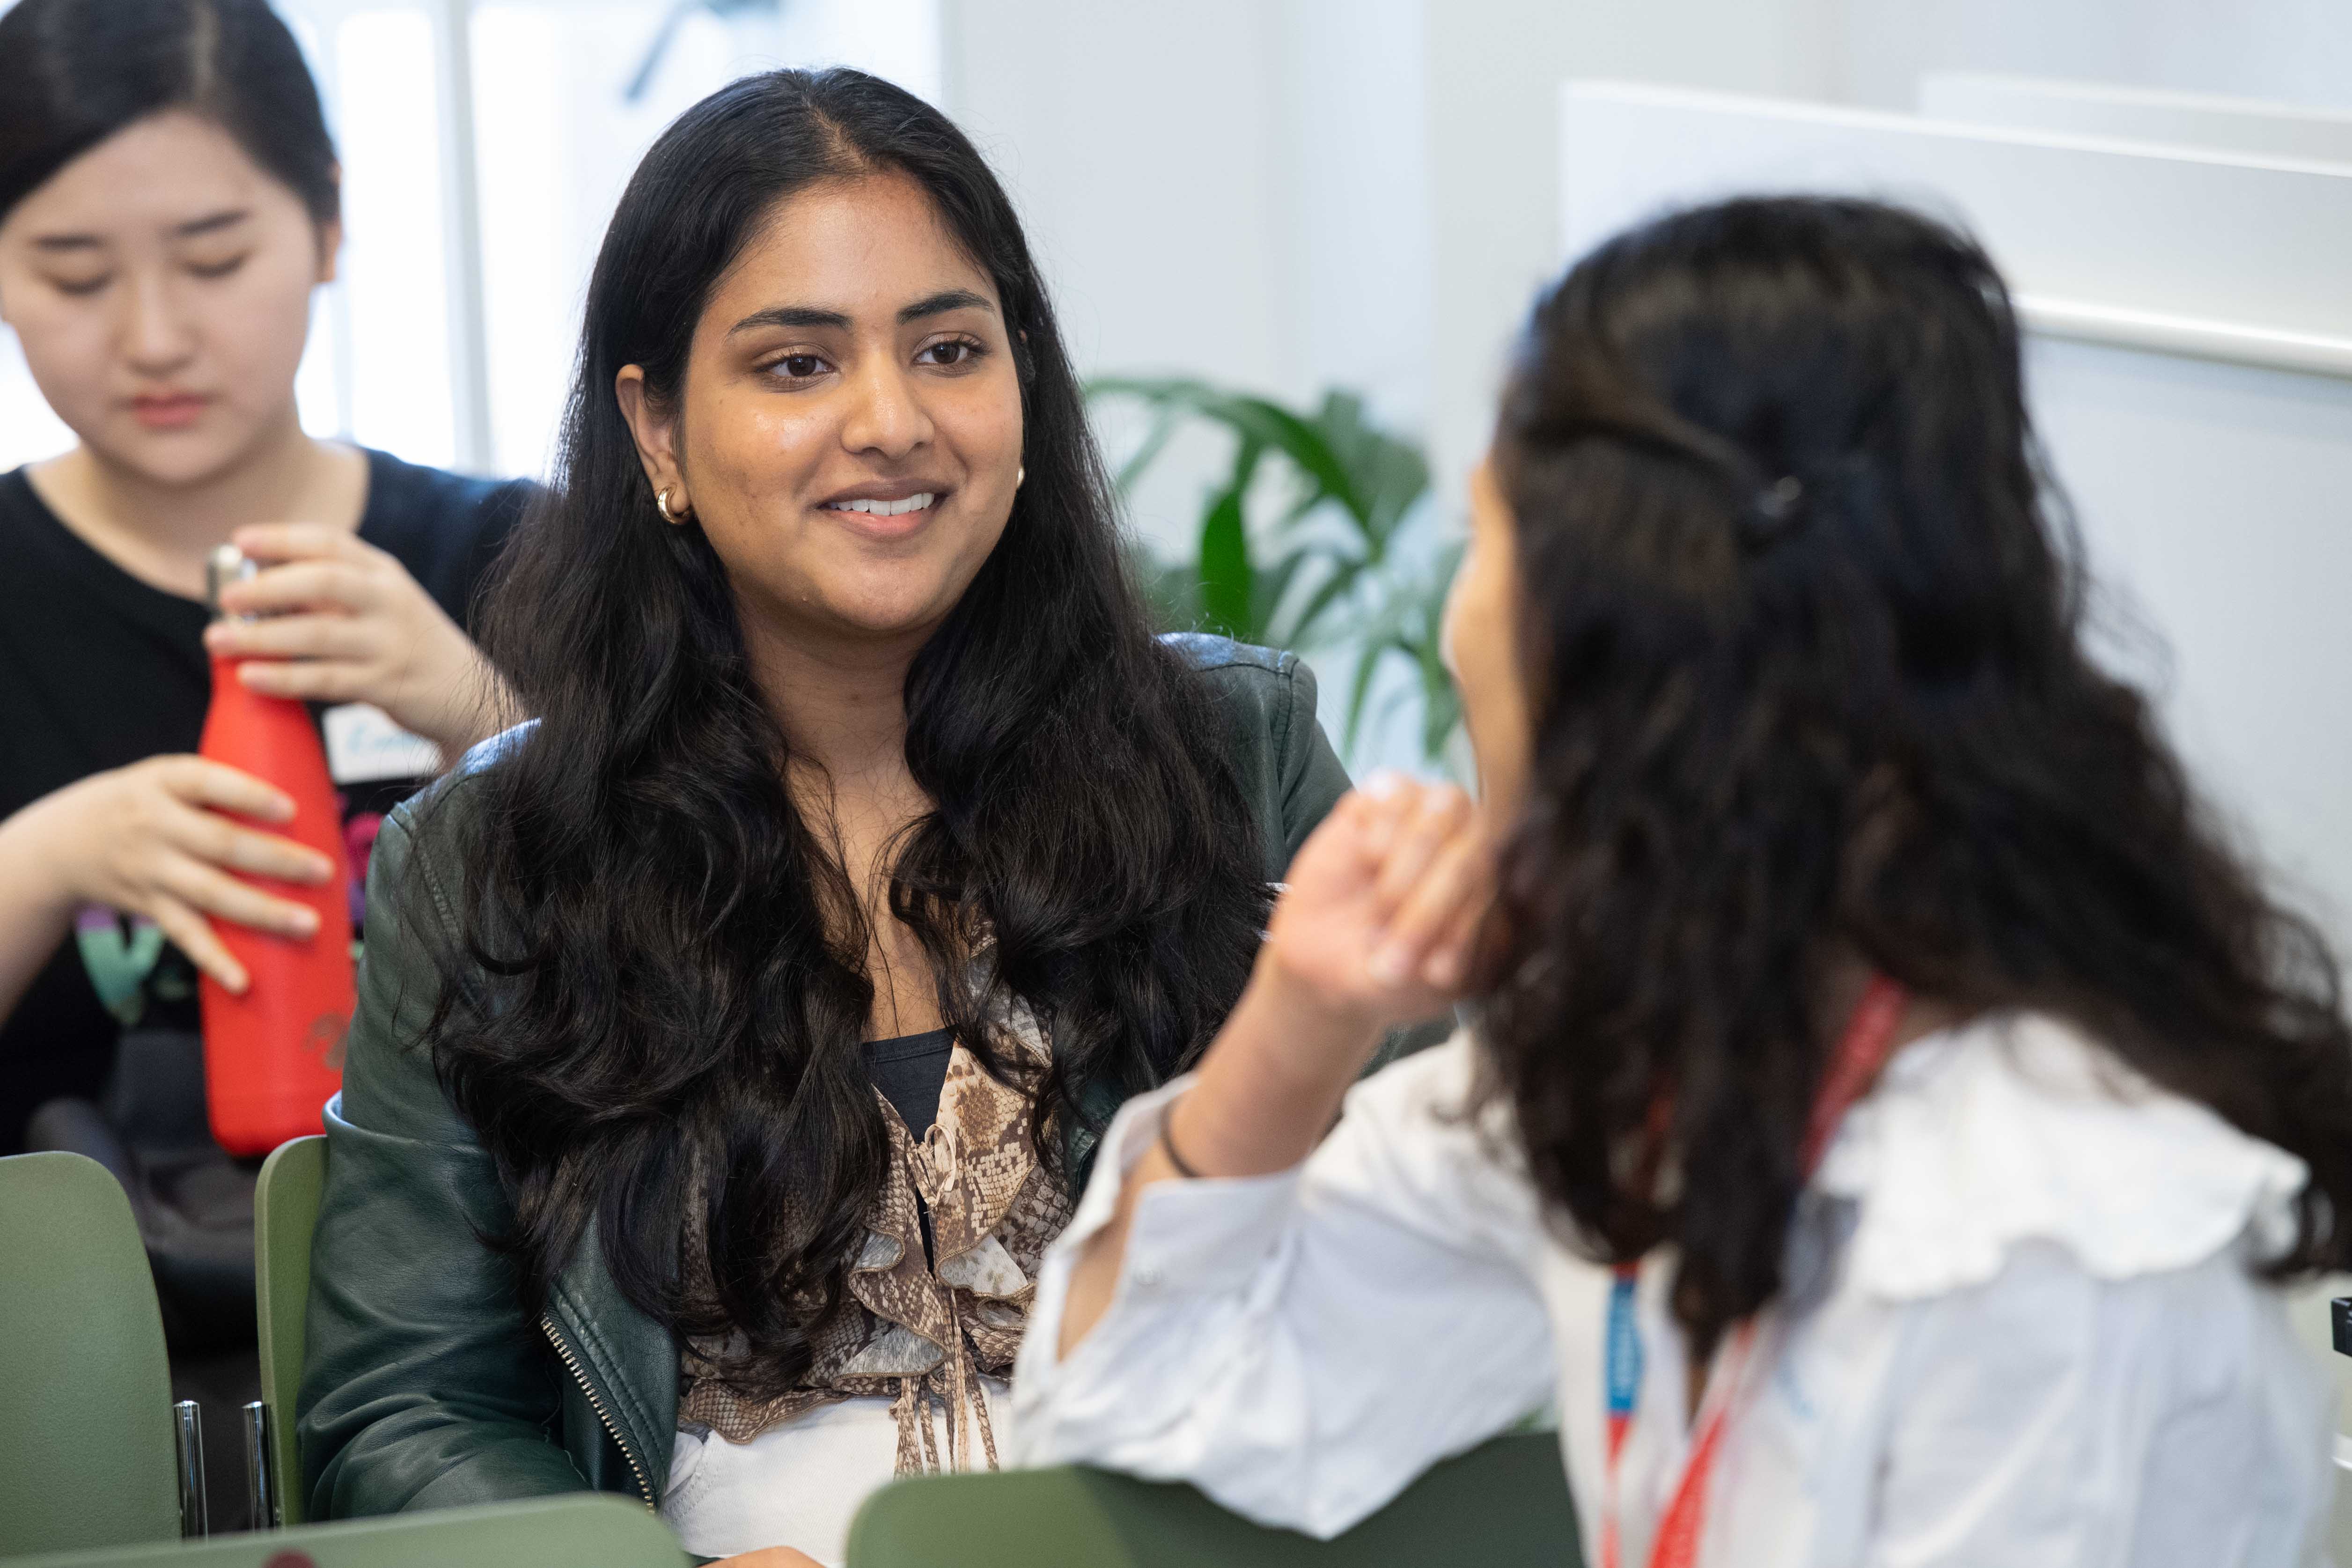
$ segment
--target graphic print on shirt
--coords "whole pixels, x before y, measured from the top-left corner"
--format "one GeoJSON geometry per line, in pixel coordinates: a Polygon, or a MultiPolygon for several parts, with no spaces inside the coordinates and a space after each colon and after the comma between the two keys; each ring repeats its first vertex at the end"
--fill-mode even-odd
{"type": "Polygon", "coordinates": [[[160,928],[143,917],[126,917],[105,906],[89,905],[77,917],[73,933],[82,962],[102,1006],[127,1028],[138,1027],[154,1003],[184,1004],[196,994],[194,966],[176,947],[167,942],[160,928]]]}

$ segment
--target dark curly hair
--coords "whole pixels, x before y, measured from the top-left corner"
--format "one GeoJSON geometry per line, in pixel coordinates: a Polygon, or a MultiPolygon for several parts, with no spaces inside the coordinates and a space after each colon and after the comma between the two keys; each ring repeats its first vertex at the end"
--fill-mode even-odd
{"type": "Polygon", "coordinates": [[[1801,1179],[1800,1146],[1823,1068],[1822,981],[1842,952],[1958,1010],[2036,1009],[2074,1021],[2141,1072],[2310,1164],[2295,1243],[2269,1265],[2281,1275],[2343,1264],[2352,1203],[2352,1052],[2336,965],[2314,927],[2275,904],[2200,805],[2141,696],[2085,656],[2080,545],[2038,452],[2022,395],[2018,324],[2001,281],[1980,247],[1937,222],[1864,200],[1744,199],[1671,216],[1611,241],[1581,261],[1536,307],[1499,416],[1494,464],[1517,522],[1521,654],[1536,712],[1531,804],[1507,858],[1485,1092],[1514,1110],[1538,1185],[1589,1247],[1615,1261],[1670,1242],[1680,1256],[1673,1310],[1701,1348],[1775,1296],[1801,1179]]]}
{"type": "Polygon", "coordinates": [[[887,908],[922,940],[937,977],[940,1012],[960,1041],[1037,1097],[1040,1151],[1050,1163],[1132,1092],[1164,1080],[1207,1044],[1245,984],[1267,910],[1263,846],[1228,761],[1208,684],[1153,632],[1124,567],[1112,497],[1043,284],[1007,196],[967,139],[933,107],[870,75],[781,70],[736,81],[688,111],[653,145],[622,196],[594,266],[557,481],[517,531],[488,605],[488,647],[538,722],[442,797],[478,805],[466,886],[465,951],[450,953],[430,1040],[440,1076],[496,1162],[515,1209],[510,1247],[530,1310],[591,1224],[619,1289],[636,1305],[684,1334],[743,1337],[719,1373],[754,1395],[793,1386],[811,1364],[810,1333],[837,1305],[888,1155],[884,1121],[859,1048],[873,1002],[863,900],[784,784],[792,746],[754,683],[725,569],[697,526],[665,526],[614,395],[616,372],[638,363],[656,401],[679,396],[694,329],[713,286],[782,202],[814,184],[890,171],[916,182],[999,293],[1022,384],[1025,478],[999,544],[906,677],[907,763],[935,807],[893,841],[887,908]],[[1052,1037],[1053,1065],[1039,1076],[997,1031],[996,996],[1024,1002],[1052,1037]],[[707,1244],[709,1281],[682,1279],[678,1249],[691,1215],[707,1244]],[[993,934],[990,975],[971,973],[976,919],[993,934]]]}

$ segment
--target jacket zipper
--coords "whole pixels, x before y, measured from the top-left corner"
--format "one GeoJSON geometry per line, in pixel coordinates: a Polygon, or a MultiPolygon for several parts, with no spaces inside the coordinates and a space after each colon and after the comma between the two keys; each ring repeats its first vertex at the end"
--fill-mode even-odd
{"type": "Polygon", "coordinates": [[[626,1438],[550,1314],[541,1314],[540,1326],[587,1398],[590,1405],[622,1453],[632,1472],[641,1497],[649,1511],[657,1511],[646,1474],[626,1438]]]}

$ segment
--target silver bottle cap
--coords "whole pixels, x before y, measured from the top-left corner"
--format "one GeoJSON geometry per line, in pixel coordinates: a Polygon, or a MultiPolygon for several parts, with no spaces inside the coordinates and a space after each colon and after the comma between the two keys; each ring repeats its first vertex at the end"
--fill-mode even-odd
{"type": "Polygon", "coordinates": [[[225,543],[215,548],[206,558],[206,604],[216,618],[222,616],[219,601],[221,592],[229,584],[251,578],[258,574],[257,563],[244,555],[235,544],[225,543]]]}

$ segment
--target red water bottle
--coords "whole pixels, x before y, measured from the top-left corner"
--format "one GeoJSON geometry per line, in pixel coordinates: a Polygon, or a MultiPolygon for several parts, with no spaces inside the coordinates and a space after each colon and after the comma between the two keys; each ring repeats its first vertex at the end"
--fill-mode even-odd
{"type": "MultiPolygon", "coordinates": [[[[303,702],[256,694],[236,679],[234,659],[212,659],[212,695],[199,748],[203,756],[265,780],[294,800],[292,822],[267,827],[330,858],[335,871],[324,884],[295,884],[247,874],[245,879],[277,896],[307,905],[320,917],[314,934],[298,939],[219,920],[214,928],[249,976],[246,994],[234,995],[206,975],[200,982],[207,1101],[214,1137],[233,1155],[259,1155],[293,1138],[322,1131],[322,1105],[340,1087],[343,1039],[355,1003],[347,862],[338,802],[319,731],[303,702]]],[[[208,590],[216,613],[219,589],[254,568],[234,546],[223,545],[208,562],[208,590]]]]}

